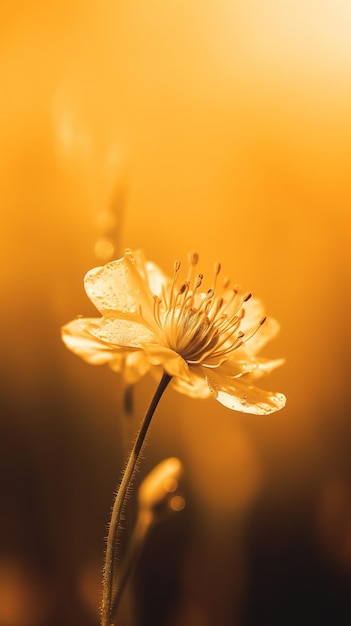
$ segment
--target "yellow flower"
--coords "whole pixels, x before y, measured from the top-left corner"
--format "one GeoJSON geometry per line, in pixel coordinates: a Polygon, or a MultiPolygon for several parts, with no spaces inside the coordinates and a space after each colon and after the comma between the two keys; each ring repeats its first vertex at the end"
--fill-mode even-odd
{"type": "Polygon", "coordinates": [[[203,291],[203,275],[196,272],[198,253],[190,253],[188,273],[184,280],[180,280],[181,262],[175,262],[173,276],[171,280],[154,264],[145,260],[142,252],[126,250],[123,258],[91,270],[85,276],[86,293],[103,317],[97,318],[77,318],[62,328],[62,337],[67,347],[91,364],[108,363],[113,370],[122,371],[127,382],[134,383],[149,371],[153,372],[162,369],[172,377],[172,384],[178,391],[194,397],[206,397],[212,393],[217,400],[230,409],[257,414],[266,414],[282,408],[285,404],[285,395],[259,389],[253,385],[255,380],[283,363],[282,359],[272,360],[256,357],[257,352],[278,332],[278,324],[273,320],[265,317],[261,303],[249,294],[244,294],[227,279],[219,281],[220,263],[215,264],[212,286],[203,291]]]}

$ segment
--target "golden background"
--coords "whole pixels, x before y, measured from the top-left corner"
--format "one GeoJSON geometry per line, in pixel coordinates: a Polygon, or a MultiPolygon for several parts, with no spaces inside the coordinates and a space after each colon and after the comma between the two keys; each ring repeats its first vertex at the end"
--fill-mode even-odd
{"type": "MultiPolygon", "coordinates": [[[[264,301],[267,313],[281,322],[281,333],[266,350],[268,357],[286,357],[286,365],[263,382],[267,388],[284,392],[289,400],[284,411],[265,418],[232,413],[212,400],[192,400],[168,391],[156,414],[140,475],[166,456],[179,455],[185,466],[186,510],[151,536],[135,580],[140,624],[190,626],[350,624],[351,516],[351,417],[349,408],[351,213],[351,5],[345,0],[303,1],[165,0],[44,2],[24,0],[3,6],[1,25],[0,183],[1,215],[1,417],[0,626],[96,626],[102,556],[112,495],[124,464],[121,417],[123,390],[120,378],[105,367],[91,368],[68,352],[60,341],[60,326],[79,314],[95,314],[82,288],[85,271],[122,254],[124,247],[143,248],[146,255],[171,273],[174,259],[186,260],[187,251],[197,249],[205,276],[212,276],[213,261],[221,260],[225,273],[264,301]]],[[[154,389],[154,381],[146,378],[136,389],[133,433],[154,389]]],[[[128,606],[121,609],[120,625],[129,625],[128,606]]]]}

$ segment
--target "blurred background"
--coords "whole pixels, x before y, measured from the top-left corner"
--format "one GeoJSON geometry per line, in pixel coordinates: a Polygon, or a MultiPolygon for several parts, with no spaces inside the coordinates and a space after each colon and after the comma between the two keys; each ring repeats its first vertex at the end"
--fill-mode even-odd
{"type": "Polygon", "coordinates": [[[104,541],[112,499],[134,431],[154,391],[155,381],[148,377],[135,387],[133,416],[123,415],[123,381],[106,367],[89,366],[67,351],[60,340],[60,326],[78,315],[95,315],[82,286],[85,271],[121,255],[125,247],[143,248],[146,255],[171,273],[174,259],[186,259],[187,251],[197,249],[205,277],[212,275],[213,261],[221,260],[225,273],[264,301],[267,313],[281,323],[281,333],[265,350],[265,356],[286,358],[286,365],[262,382],[269,389],[284,392],[289,400],[284,411],[264,418],[233,413],[212,400],[192,400],[168,390],[156,414],[137,482],[162,458],[178,455],[186,469],[182,488],[187,508],[152,532],[119,615],[119,626],[230,626],[314,626],[351,623],[351,418],[349,405],[351,216],[351,4],[345,0],[265,0],[177,0],[122,0],[51,2],[18,0],[3,7],[1,23],[0,186],[1,327],[0,552],[0,626],[97,626],[104,541]]]}

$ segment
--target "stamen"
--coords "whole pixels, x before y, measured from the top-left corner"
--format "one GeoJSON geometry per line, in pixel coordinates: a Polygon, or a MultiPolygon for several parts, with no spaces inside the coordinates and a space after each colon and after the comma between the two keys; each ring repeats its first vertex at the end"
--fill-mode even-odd
{"type": "Polygon", "coordinates": [[[169,308],[172,307],[174,298],[174,290],[178,274],[181,264],[179,260],[174,261],[174,270],[172,283],[170,291],[169,303],[168,304],[169,308]]]}
{"type": "MultiPolygon", "coordinates": [[[[223,356],[227,356],[233,351],[238,348],[242,345],[243,341],[241,337],[237,336],[231,345],[221,350],[216,349],[213,353],[212,352],[211,358],[217,358],[223,356]]],[[[223,341],[222,343],[219,345],[223,345],[223,341]]],[[[218,346],[215,347],[218,348],[218,346]]]]}
{"type": "Polygon", "coordinates": [[[198,262],[199,258],[199,256],[197,252],[193,251],[194,252],[190,252],[188,256],[189,268],[188,272],[187,281],[190,283],[192,279],[193,273],[193,271],[198,262]]]}
{"type": "Polygon", "coordinates": [[[196,290],[201,286],[203,279],[203,274],[199,274],[197,277],[196,282],[195,280],[193,292],[195,295],[196,290]]]}
{"type": "Polygon", "coordinates": [[[267,319],[266,316],[262,318],[261,319],[258,325],[254,330],[249,336],[245,338],[244,342],[246,342],[250,340],[258,331],[267,319]]]}
{"type": "Polygon", "coordinates": [[[238,348],[242,345],[243,341],[241,337],[237,337],[237,338],[231,347],[231,350],[234,350],[238,348]]]}
{"type": "Polygon", "coordinates": [[[162,323],[160,317],[160,306],[162,302],[162,300],[157,296],[155,295],[153,296],[154,300],[154,308],[153,310],[154,318],[160,328],[162,328],[162,323]]]}
{"type": "MultiPolygon", "coordinates": [[[[231,317],[233,317],[239,314],[240,311],[240,317],[243,317],[245,313],[245,309],[242,308],[244,303],[248,301],[252,296],[252,294],[251,293],[247,293],[241,300],[236,308],[230,312],[231,317]]],[[[235,300],[238,295],[238,287],[234,287],[233,290],[233,294],[231,298],[228,302],[223,308],[223,311],[227,311],[231,305],[235,302],[235,300]]]]}
{"type": "MultiPolygon", "coordinates": [[[[229,308],[234,302],[238,294],[238,287],[234,287],[232,290],[233,293],[232,294],[229,300],[225,303],[223,308],[223,312],[229,309],[229,308]]],[[[236,315],[240,309],[241,305],[242,307],[242,301],[235,311],[232,312],[231,315],[232,316],[236,315]]]]}
{"type": "MultiPolygon", "coordinates": [[[[245,313],[245,303],[249,301],[252,296],[251,292],[244,293],[239,285],[230,286],[231,282],[227,276],[221,282],[220,290],[221,296],[216,293],[221,267],[220,263],[216,262],[213,267],[213,284],[205,293],[202,289],[204,274],[197,273],[195,268],[198,263],[199,257],[198,252],[191,252],[188,256],[189,267],[187,279],[178,286],[179,272],[181,265],[180,261],[175,261],[173,279],[170,288],[163,287],[162,293],[154,297],[154,319],[163,334],[165,343],[181,355],[190,364],[205,363],[208,358],[223,362],[227,360],[232,352],[251,339],[264,322],[265,318],[261,319],[257,327],[250,330],[248,335],[239,329],[245,313]]],[[[210,367],[217,367],[218,363],[212,363],[210,367]]]]}
{"type": "MultiPolygon", "coordinates": [[[[213,309],[211,318],[207,317],[212,307],[212,303],[208,302],[205,308],[205,313],[206,321],[209,322],[208,331],[209,333],[213,329],[215,329],[215,332],[218,333],[218,328],[217,323],[220,319],[228,317],[225,315],[221,317],[217,317],[223,303],[223,298],[218,298],[213,305],[213,309]]],[[[199,312],[203,303],[203,301],[200,306],[199,312]]]]}
{"type": "Polygon", "coordinates": [[[206,317],[200,316],[199,316],[196,311],[186,314],[182,333],[179,337],[178,348],[180,352],[190,350],[191,354],[196,353],[196,345],[200,351],[202,348],[203,340],[207,333],[206,321],[206,317]]]}
{"type": "Polygon", "coordinates": [[[194,266],[197,265],[199,259],[199,255],[198,254],[196,251],[191,251],[188,256],[188,260],[189,264],[194,266]]]}
{"type": "Polygon", "coordinates": [[[181,319],[182,314],[183,315],[184,310],[187,306],[187,296],[189,289],[189,283],[190,282],[186,281],[181,286],[178,293],[175,305],[172,310],[172,325],[174,322],[175,314],[176,310],[176,306],[179,299],[183,296],[183,300],[179,308],[179,309],[177,321],[178,324],[181,319]]]}
{"type": "Polygon", "coordinates": [[[216,321],[217,317],[218,314],[223,304],[223,298],[218,298],[213,304],[213,310],[211,313],[211,326],[216,321]]]}
{"type": "Polygon", "coordinates": [[[212,306],[212,302],[210,302],[214,295],[213,290],[209,289],[206,293],[207,294],[201,294],[202,298],[197,310],[200,312],[201,311],[205,311],[203,312],[207,315],[212,306]]]}
{"type": "Polygon", "coordinates": [[[214,265],[214,275],[213,290],[215,292],[217,281],[217,279],[221,269],[221,264],[218,262],[217,261],[214,265]]]}
{"type": "Polygon", "coordinates": [[[217,356],[219,355],[226,354],[234,349],[234,346],[237,347],[237,342],[239,338],[241,340],[244,335],[243,331],[239,331],[234,342],[230,345],[226,347],[223,351],[218,351],[225,343],[233,339],[234,334],[240,325],[242,317],[242,315],[236,315],[228,319],[227,315],[225,314],[215,320],[213,326],[219,334],[219,339],[216,346],[216,350],[213,356],[217,356]]]}
{"type": "Polygon", "coordinates": [[[214,293],[213,289],[209,289],[206,294],[206,298],[205,299],[201,304],[201,306],[205,303],[205,309],[204,309],[207,316],[209,314],[213,306],[214,302],[213,297],[214,299],[214,293]]]}

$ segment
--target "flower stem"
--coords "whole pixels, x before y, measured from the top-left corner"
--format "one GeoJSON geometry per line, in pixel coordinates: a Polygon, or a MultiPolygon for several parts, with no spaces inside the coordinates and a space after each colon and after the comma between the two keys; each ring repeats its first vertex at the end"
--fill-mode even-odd
{"type": "Polygon", "coordinates": [[[130,455],[114,502],[108,534],[105,559],[103,587],[102,607],[101,614],[101,626],[111,626],[111,610],[113,577],[113,570],[115,554],[116,537],[122,512],[124,507],[127,493],[132,481],[136,465],[153,415],[161,397],[171,379],[170,375],[164,373],[148,409],[141,424],[137,437],[130,455]]]}
{"type": "Polygon", "coordinates": [[[138,516],[138,518],[134,529],[130,539],[126,553],[124,556],[120,572],[119,570],[117,587],[111,601],[110,618],[113,624],[116,613],[123,591],[133,569],[141,553],[144,543],[149,531],[153,524],[154,520],[152,515],[143,513],[138,516]]]}

